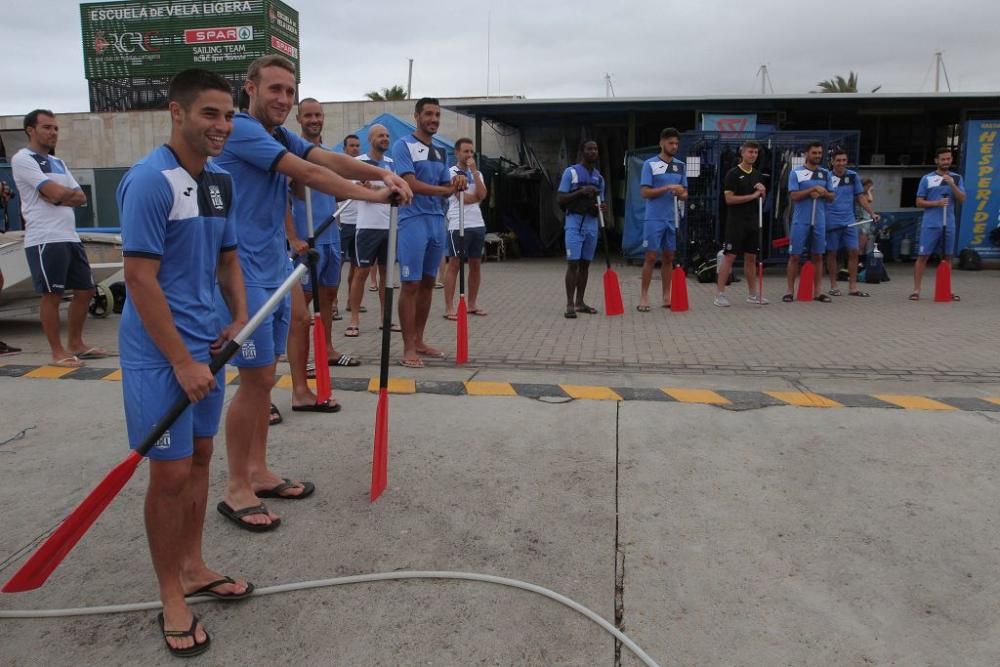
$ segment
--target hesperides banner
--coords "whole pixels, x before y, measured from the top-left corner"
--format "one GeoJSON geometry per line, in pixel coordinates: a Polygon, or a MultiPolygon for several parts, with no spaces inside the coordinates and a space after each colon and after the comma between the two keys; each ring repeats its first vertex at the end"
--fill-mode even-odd
{"type": "Polygon", "coordinates": [[[984,259],[1000,259],[1000,247],[993,244],[990,233],[1000,225],[1000,189],[995,187],[997,174],[1000,170],[1000,120],[968,120],[966,124],[966,130],[963,144],[964,160],[963,176],[967,198],[961,210],[958,244],[959,250],[969,248],[976,251],[984,259]]]}

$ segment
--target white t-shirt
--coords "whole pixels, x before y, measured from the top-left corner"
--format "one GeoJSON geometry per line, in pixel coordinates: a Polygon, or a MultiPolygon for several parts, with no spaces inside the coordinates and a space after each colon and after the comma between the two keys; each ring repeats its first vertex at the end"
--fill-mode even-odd
{"type": "MultiPolygon", "coordinates": [[[[390,205],[364,201],[357,201],[351,206],[356,209],[356,229],[377,229],[388,230],[390,226],[390,205]]],[[[379,168],[393,170],[393,161],[387,154],[380,160],[370,157],[366,153],[355,158],[379,168]]],[[[386,187],[383,181],[370,181],[374,187],[386,187]]]]}
{"type": "MultiPolygon", "coordinates": [[[[464,208],[464,224],[465,228],[485,227],[479,202],[474,203],[467,203],[464,208]]],[[[459,230],[459,200],[457,192],[449,197],[447,215],[449,231],[459,230]]],[[[468,181],[467,196],[477,189],[470,170],[463,171],[456,165],[449,169],[451,179],[458,175],[465,175],[468,181]]],[[[476,180],[482,182],[482,174],[477,171],[476,180]]]]}
{"type": "Polygon", "coordinates": [[[51,155],[42,155],[24,147],[10,160],[15,183],[21,198],[21,212],[25,222],[24,248],[58,242],[81,242],[76,230],[73,207],[53,205],[41,197],[39,189],[45,182],[52,182],[75,191],[81,189],[63,161],[51,155]]]}

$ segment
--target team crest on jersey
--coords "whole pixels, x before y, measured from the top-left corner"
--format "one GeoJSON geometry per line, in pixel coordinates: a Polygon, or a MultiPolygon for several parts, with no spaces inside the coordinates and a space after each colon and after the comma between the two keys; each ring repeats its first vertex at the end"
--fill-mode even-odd
{"type": "Polygon", "coordinates": [[[214,185],[209,185],[209,193],[211,201],[215,209],[220,211],[224,209],[224,204],[219,186],[214,185]]]}
{"type": "Polygon", "coordinates": [[[241,351],[242,355],[245,360],[252,360],[256,359],[256,347],[254,341],[248,339],[241,347],[241,351]]]}
{"type": "Polygon", "coordinates": [[[168,449],[171,445],[171,437],[169,429],[159,438],[154,446],[158,449],[168,449]]]}

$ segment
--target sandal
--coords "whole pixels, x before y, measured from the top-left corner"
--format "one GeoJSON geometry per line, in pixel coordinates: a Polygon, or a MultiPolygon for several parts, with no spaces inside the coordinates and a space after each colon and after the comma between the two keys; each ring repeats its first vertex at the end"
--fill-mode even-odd
{"type": "Polygon", "coordinates": [[[360,366],[361,362],[347,354],[342,354],[336,359],[328,359],[328,366],[338,366],[353,367],[360,366]]]}
{"type": "Polygon", "coordinates": [[[958,302],[961,301],[961,298],[957,295],[953,293],[951,296],[951,300],[954,302],[958,302]]]}
{"type": "Polygon", "coordinates": [[[870,297],[870,294],[866,292],[859,290],[854,290],[856,291],[852,291],[848,292],[848,295],[852,296],[861,297],[870,297]]]}
{"type": "Polygon", "coordinates": [[[218,502],[217,509],[220,514],[240,527],[251,532],[267,532],[276,529],[281,524],[281,519],[277,518],[273,520],[268,524],[252,524],[242,521],[242,517],[247,516],[260,514],[267,515],[268,511],[264,503],[249,507],[239,510],[235,510],[224,501],[218,502]]]}
{"type": "Polygon", "coordinates": [[[457,314],[446,314],[442,317],[447,320],[452,321],[457,321],[457,314]]]}
{"type": "Polygon", "coordinates": [[[328,399],[327,401],[320,403],[309,404],[297,406],[293,405],[292,410],[299,412],[335,413],[340,411],[343,407],[335,401],[331,402],[332,399],[328,399]]]}
{"type": "Polygon", "coordinates": [[[159,612],[157,619],[166,645],[171,654],[178,657],[193,657],[201,654],[209,649],[211,641],[209,634],[205,630],[205,641],[199,644],[195,638],[195,634],[199,621],[198,616],[192,614],[192,622],[190,627],[187,631],[165,630],[164,614],[159,612]],[[193,646],[186,648],[174,648],[166,641],[168,637],[191,637],[195,642],[193,646]]]}
{"type": "Polygon", "coordinates": [[[637,305],[636,308],[638,312],[650,312],[651,309],[649,305],[637,305]]]}
{"type": "Polygon", "coordinates": [[[838,288],[836,288],[829,290],[828,293],[831,296],[841,296],[843,295],[842,291],[838,288]]]}
{"type": "Polygon", "coordinates": [[[908,299],[912,301],[917,301],[920,299],[919,292],[913,292],[909,295],[908,299]]]}
{"type": "Polygon", "coordinates": [[[315,485],[310,482],[295,482],[284,477],[281,483],[269,489],[260,490],[254,493],[259,498],[291,500],[299,500],[304,499],[312,495],[315,490],[315,485]],[[282,492],[300,485],[303,489],[302,492],[296,495],[283,494],[282,492]]]}
{"type": "Polygon", "coordinates": [[[271,403],[269,413],[269,426],[274,426],[283,423],[283,418],[281,414],[275,404],[271,403]]]}
{"type": "Polygon", "coordinates": [[[358,337],[360,332],[358,326],[351,325],[346,328],[344,335],[347,337],[358,337]]]}
{"type": "Polygon", "coordinates": [[[227,576],[223,578],[216,580],[205,585],[192,592],[185,594],[185,597],[206,596],[222,601],[233,601],[242,600],[248,597],[254,592],[255,585],[248,581],[244,593],[235,593],[225,594],[216,592],[212,589],[224,584],[236,584],[233,578],[227,576]]]}
{"type": "Polygon", "coordinates": [[[419,359],[413,360],[402,358],[399,362],[400,365],[409,368],[424,368],[424,364],[422,360],[419,359]]]}
{"type": "Polygon", "coordinates": [[[577,319],[576,309],[571,306],[565,310],[564,317],[568,319],[577,319]]]}
{"type": "Polygon", "coordinates": [[[829,303],[833,301],[827,294],[821,294],[815,297],[814,296],[814,301],[822,302],[825,303],[829,303]]]}
{"type": "Polygon", "coordinates": [[[592,314],[597,314],[598,310],[597,309],[585,304],[581,304],[574,309],[579,313],[592,314]]]}
{"type": "Polygon", "coordinates": [[[488,311],[478,307],[467,311],[467,313],[471,315],[483,317],[488,315],[488,311]]]}
{"type": "Polygon", "coordinates": [[[788,294],[783,295],[781,300],[784,302],[789,303],[793,302],[794,298],[792,294],[788,293],[788,294]]]}

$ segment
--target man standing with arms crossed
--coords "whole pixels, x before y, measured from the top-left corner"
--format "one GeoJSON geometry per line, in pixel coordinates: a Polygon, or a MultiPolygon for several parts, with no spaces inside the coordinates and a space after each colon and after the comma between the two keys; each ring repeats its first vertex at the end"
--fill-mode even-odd
{"type": "Polygon", "coordinates": [[[230,85],[215,73],[192,69],[177,74],[170,83],[168,98],[172,127],[170,140],[131,167],[116,192],[122,228],[125,279],[129,296],[124,306],[119,333],[125,413],[130,445],[134,448],[163,416],[163,411],[184,393],[192,403],[148,453],[150,474],[145,504],[145,525],[164,610],[158,618],[169,652],[184,658],[208,650],[210,638],[184,600],[185,596],[203,592],[226,602],[245,598],[253,592],[253,584],[220,575],[205,564],[201,546],[213,445],[224,403],[224,369],[213,375],[209,369],[210,354],[232,339],[248,319],[242,275],[236,250],[236,220],[232,177],[206,158],[218,156],[232,128],[233,105],[230,85]],[[217,282],[233,316],[223,330],[216,314],[214,298],[217,282]]]}
{"type": "MultiPolygon", "coordinates": [[[[354,236],[355,246],[351,253],[357,266],[354,280],[350,283],[349,298],[350,324],[345,331],[346,337],[357,337],[360,332],[360,306],[369,273],[377,269],[379,276],[379,299],[384,308],[384,291],[388,248],[390,205],[358,201],[355,205],[357,213],[356,230],[354,236]]],[[[390,145],[390,134],[383,125],[377,124],[368,129],[369,152],[356,158],[381,169],[393,169],[393,159],[385,154],[390,145]]],[[[376,190],[385,187],[383,181],[369,181],[366,186],[376,190]]],[[[380,314],[379,322],[384,322],[380,314]]]]}
{"type": "MultiPolygon", "coordinates": [[[[238,250],[246,285],[248,309],[255,312],[287,275],[285,216],[288,206],[288,180],[336,197],[387,202],[391,192],[398,192],[405,202],[411,196],[409,188],[392,174],[340,154],[318,149],[282,127],[294,102],[296,86],[294,65],[284,57],[273,55],[257,59],[249,65],[245,87],[250,99],[249,114],[238,114],[233,120],[233,132],[216,163],[231,173],[237,190],[238,250]],[[383,179],[391,187],[376,193],[346,179],[383,179]]],[[[267,467],[268,410],[277,357],[285,347],[289,317],[287,301],[250,336],[233,362],[240,370],[240,383],[226,416],[226,441],[229,464],[229,479],[224,500],[218,504],[218,511],[241,528],[257,532],[270,530],[278,526],[278,517],[264,507],[259,498],[304,499],[314,491],[313,485],[282,478],[267,467]]]]}
{"type": "Polygon", "coordinates": [[[422,97],[415,105],[416,132],[401,138],[393,146],[392,157],[397,174],[403,178],[415,194],[412,205],[400,208],[397,246],[402,286],[399,303],[399,313],[405,351],[400,362],[405,367],[420,368],[424,366],[421,356],[443,358],[445,354],[425,342],[424,335],[438,270],[444,251],[441,231],[444,227],[444,204],[447,197],[467,187],[465,175],[450,177],[445,151],[433,145],[433,136],[438,130],[441,112],[438,99],[422,97]]]}
{"type": "Polygon", "coordinates": [[[869,298],[870,294],[859,289],[857,283],[859,248],[859,227],[855,225],[855,204],[859,205],[874,221],[878,222],[879,216],[872,210],[861,179],[857,172],[847,168],[848,158],[846,151],[837,148],[832,155],[832,180],[835,187],[833,202],[826,204],[826,235],[827,269],[830,285],[829,296],[842,296],[841,290],[836,286],[839,272],[837,259],[838,251],[846,249],[849,275],[849,295],[869,298]]]}
{"type": "MultiPolygon", "coordinates": [[[[585,140],[581,145],[582,161],[564,170],[558,190],[557,201],[565,211],[565,241],[567,257],[567,269],[565,280],[567,304],[564,316],[571,319],[577,318],[577,313],[596,314],[597,310],[585,303],[584,298],[589,275],[589,267],[595,253],[598,233],[598,197],[605,197],[605,181],[597,169],[598,148],[597,141],[585,140]]],[[[600,206],[604,209],[605,205],[602,200],[600,206]]]]}
{"type": "Polygon", "coordinates": [[[467,314],[485,316],[489,313],[477,305],[477,301],[481,279],[481,268],[486,229],[480,205],[488,196],[487,188],[476,166],[474,144],[470,138],[460,138],[455,142],[456,164],[449,169],[452,178],[463,174],[469,184],[464,196],[464,249],[462,248],[459,230],[459,198],[456,193],[451,196],[447,213],[449,236],[447,250],[452,259],[448,262],[445,283],[446,319],[457,320],[454,304],[455,287],[460,267],[459,252],[463,252],[469,268],[467,314]]]}
{"type": "Polygon", "coordinates": [[[757,276],[757,253],[763,250],[758,248],[760,236],[759,202],[767,195],[761,172],[754,167],[760,148],[758,142],[747,139],[740,147],[740,163],[724,176],[724,194],[727,212],[723,261],[718,271],[717,290],[714,305],[724,307],[730,306],[725,290],[736,257],[742,253],[744,258],[744,269],[748,292],[747,303],[761,305],[769,302],[761,293],[757,276]]]}
{"type": "MultiPolygon", "coordinates": [[[[956,203],[964,203],[966,196],[960,175],[949,170],[954,160],[951,148],[944,147],[936,149],[935,156],[936,170],[922,177],[918,187],[916,198],[916,205],[924,210],[921,227],[918,255],[914,268],[914,286],[913,291],[908,298],[915,301],[919,300],[922,278],[930,253],[942,252],[942,261],[951,263],[955,245],[955,211],[956,203]]],[[[960,301],[959,296],[951,294],[952,301],[960,301]]]]}
{"type": "Polygon", "coordinates": [[[59,126],[53,112],[37,108],[24,117],[24,130],[28,138],[28,146],[18,151],[11,160],[13,177],[21,199],[21,213],[26,225],[23,241],[26,256],[36,292],[41,294],[40,320],[51,350],[51,364],[62,368],[77,368],[83,366],[83,360],[108,357],[106,350],[86,345],[82,336],[90,302],[95,292],[91,270],[84,248],[76,231],[74,208],[87,204],[86,197],[64,162],[53,155],[58,139],[59,126]],[[61,342],[59,309],[65,290],[74,290],[68,314],[68,337],[66,347],[61,342]]]}
{"type": "Polygon", "coordinates": [[[669,309],[670,301],[672,272],[679,222],[676,218],[677,200],[687,200],[687,185],[686,164],[675,157],[679,147],[679,132],[674,128],[664,128],[660,134],[660,153],[644,162],[641,173],[640,194],[646,200],[643,242],[645,254],[641,280],[640,302],[637,307],[638,312],[649,312],[648,290],[652,279],[652,273],[656,262],[661,256],[662,306],[669,309]]]}
{"type": "MultiPolygon", "coordinates": [[[[338,220],[343,264],[348,264],[348,270],[347,282],[348,290],[348,302],[351,288],[356,274],[356,266],[353,255],[355,247],[356,224],[358,212],[357,201],[346,208],[340,215],[338,220]]],[[[356,159],[361,153],[359,136],[352,134],[347,134],[342,141],[344,154],[356,159]]],[[[339,301],[335,301],[334,310],[339,311],[339,301]]],[[[338,312],[335,319],[343,319],[338,312]]]]}
{"type": "Polygon", "coordinates": [[[805,161],[803,166],[790,171],[788,182],[789,196],[793,206],[793,210],[790,234],[791,240],[786,274],[788,291],[782,298],[783,303],[794,301],[795,282],[799,270],[800,256],[808,250],[814,269],[813,300],[829,303],[832,299],[822,292],[822,257],[825,250],[825,203],[834,200],[834,188],[830,171],[821,166],[824,150],[821,142],[813,142],[808,145],[804,155],[805,161]]]}

